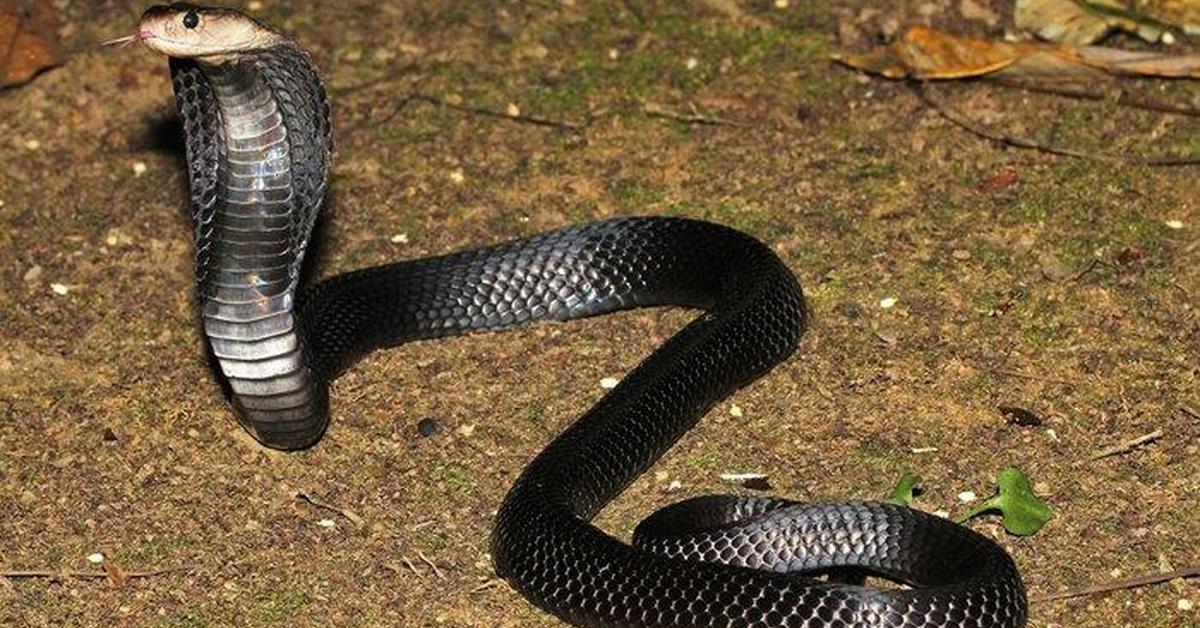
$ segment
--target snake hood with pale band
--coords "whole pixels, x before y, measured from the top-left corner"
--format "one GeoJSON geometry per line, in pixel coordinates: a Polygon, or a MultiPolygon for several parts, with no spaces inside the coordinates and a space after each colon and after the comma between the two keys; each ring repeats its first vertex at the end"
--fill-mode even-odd
{"type": "Polygon", "coordinates": [[[645,471],[720,400],[769,371],[795,351],[809,316],[797,278],[770,248],[747,234],[709,222],[665,217],[620,218],[582,224],[478,249],[358,270],[300,288],[301,263],[325,192],[331,155],[329,106],[318,74],[307,54],[281,35],[236,11],[175,5],[147,10],[133,39],[168,57],[185,139],[196,244],[198,297],[204,333],[227,382],[237,418],[262,444],[283,450],[315,445],[328,425],[328,383],[369,350],[419,340],[510,328],[537,321],[565,321],[637,307],[675,305],[706,311],[667,340],[527,465],[498,510],[490,546],[497,572],[536,605],[575,625],[609,628],[618,626],[760,628],[1021,628],[1026,620],[1026,596],[1014,563],[1001,547],[982,535],[937,517],[896,505],[853,502],[806,505],[759,497],[717,496],[698,498],[661,510],[638,526],[632,547],[590,524],[593,517],[645,471]],[[806,572],[864,568],[923,588],[887,591],[802,577],[806,572]]]}

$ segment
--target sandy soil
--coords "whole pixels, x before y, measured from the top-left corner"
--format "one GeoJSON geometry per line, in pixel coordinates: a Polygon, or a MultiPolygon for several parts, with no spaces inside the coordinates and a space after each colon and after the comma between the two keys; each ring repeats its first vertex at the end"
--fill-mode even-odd
{"type": "MultiPolygon", "coordinates": [[[[321,275],[528,234],[585,219],[624,214],[672,214],[707,218],[749,230],[771,244],[798,273],[809,293],[816,321],[795,358],[718,408],[598,520],[622,537],[648,512],[686,496],[727,490],[721,472],[766,472],[776,494],[802,499],[882,496],[906,469],[924,477],[923,509],[960,511],[960,492],[990,493],[995,472],[1011,464],[1025,469],[1058,516],[1031,539],[1006,536],[993,518],[973,523],[1013,552],[1034,598],[1099,581],[1197,564],[1200,533],[1200,387],[1198,170],[1101,163],[1004,148],[950,125],[901,84],[866,78],[828,63],[841,24],[871,5],[903,24],[921,22],[921,6],[947,7],[938,25],[999,36],[1003,28],[962,19],[951,2],[743,2],[746,22],[683,2],[268,2],[256,11],[313,50],[336,98],[337,162],[316,271],[321,275]],[[412,100],[414,91],[471,107],[564,122],[558,129],[412,100]],[[1150,446],[1095,462],[1091,452],[1157,430],[1164,435],[1150,446]],[[1020,405],[1045,420],[1038,428],[1007,424],[997,406],[1020,405]],[[646,108],[693,113],[726,123],[700,124],[649,115],[646,108]]],[[[164,61],[138,48],[98,51],[96,41],[127,32],[144,6],[111,0],[63,4],[69,63],[0,96],[0,537],[0,569],[97,572],[86,557],[98,551],[128,572],[171,570],[117,585],[106,579],[0,578],[0,624],[24,626],[555,625],[503,584],[492,581],[486,541],[495,508],[525,461],[602,393],[601,378],[618,377],[692,315],[663,309],[400,348],[372,356],[335,384],[333,427],[318,448],[289,456],[260,449],[237,427],[206,362],[196,323],[184,168],[164,61]],[[415,425],[427,417],[441,429],[425,439],[415,425]]],[[[975,84],[939,87],[941,98],[987,124],[1089,150],[1149,154],[1200,152],[1197,119],[975,84]]],[[[1200,621],[1195,581],[1032,605],[1032,626],[1196,626],[1200,621]]],[[[1134,85],[1143,94],[1196,106],[1200,91],[1186,83],[1134,85]]]]}

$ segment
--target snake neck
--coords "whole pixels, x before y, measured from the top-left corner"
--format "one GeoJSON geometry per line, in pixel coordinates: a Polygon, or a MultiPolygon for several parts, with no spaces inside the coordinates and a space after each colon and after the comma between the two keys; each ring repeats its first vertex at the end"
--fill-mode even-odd
{"type": "Polygon", "coordinates": [[[327,419],[327,391],[319,366],[312,363],[303,330],[294,310],[305,250],[324,195],[329,161],[329,117],[323,89],[306,55],[289,44],[214,64],[172,59],[171,66],[179,110],[184,122],[197,250],[197,277],[203,329],[226,381],[240,422],[263,444],[290,449],[305,446],[319,438],[327,419]]]}

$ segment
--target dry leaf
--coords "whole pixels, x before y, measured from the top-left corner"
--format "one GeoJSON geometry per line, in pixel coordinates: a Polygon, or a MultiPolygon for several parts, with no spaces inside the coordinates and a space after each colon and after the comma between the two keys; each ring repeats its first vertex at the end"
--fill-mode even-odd
{"type": "Polygon", "coordinates": [[[105,559],[101,564],[107,575],[108,579],[113,586],[117,588],[121,588],[128,582],[129,578],[126,572],[121,566],[110,559],[105,559]]]}
{"type": "Polygon", "coordinates": [[[1014,12],[1016,26],[1049,41],[1072,45],[1085,45],[1098,41],[1117,29],[1132,33],[1148,41],[1158,42],[1167,30],[1173,28],[1189,34],[1200,34],[1200,0],[1018,0],[1014,12]]]}
{"type": "Polygon", "coordinates": [[[22,84],[29,81],[40,71],[61,63],[62,58],[57,39],[58,19],[54,8],[45,0],[19,0],[0,4],[0,88],[22,84]]]}
{"type": "Polygon", "coordinates": [[[864,54],[846,53],[833,55],[835,60],[851,67],[890,78],[910,78],[924,80],[939,80],[994,76],[1025,79],[1060,79],[1093,80],[1106,74],[1180,78],[1200,78],[1200,54],[1166,54],[1151,52],[1134,52],[1111,48],[1089,46],[1080,48],[1042,43],[1015,43],[960,36],[918,25],[893,42],[864,54]]]}

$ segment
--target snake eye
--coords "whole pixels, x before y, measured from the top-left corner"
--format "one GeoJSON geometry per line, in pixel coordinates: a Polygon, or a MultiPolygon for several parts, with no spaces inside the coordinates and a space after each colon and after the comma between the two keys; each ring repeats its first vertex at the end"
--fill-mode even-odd
{"type": "Polygon", "coordinates": [[[183,15],[182,22],[183,26],[188,29],[194,29],[198,26],[200,18],[197,12],[193,10],[189,10],[183,15]]]}

